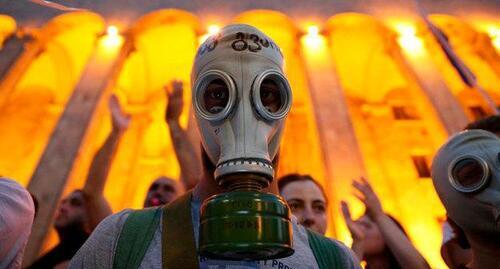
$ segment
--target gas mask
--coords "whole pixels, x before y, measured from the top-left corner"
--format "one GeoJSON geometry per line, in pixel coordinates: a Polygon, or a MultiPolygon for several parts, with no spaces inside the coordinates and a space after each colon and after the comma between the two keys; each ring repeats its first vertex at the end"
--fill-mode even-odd
{"type": "Polygon", "coordinates": [[[481,130],[471,130],[462,132],[450,138],[448,142],[439,149],[433,162],[432,177],[435,188],[451,219],[457,223],[466,233],[469,238],[483,243],[489,240],[500,239],[500,139],[492,133],[481,130]]]}
{"type": "Polygon", "coordinates": [[[256,28],[246,25],[231,25],[224,28],[217,34],[207,39],[198,50],[192,72],[192,92],[193,104],[203,146],[209,158],[215,167],[214,180],[227,192],[210,197],[204,201],[201,207],[199,248],[202,255],[213,258],[237,260],[247,259],[258,260],[287,257],[293,253],[290,217],[289,209],[281,197],[261,191],[273,181],[274,173],[272,162],[278,151],[286,117],[291,107],[292,95],[289,84],[283,73],[283,57],[279,48],[272,40],[256,28]]]}

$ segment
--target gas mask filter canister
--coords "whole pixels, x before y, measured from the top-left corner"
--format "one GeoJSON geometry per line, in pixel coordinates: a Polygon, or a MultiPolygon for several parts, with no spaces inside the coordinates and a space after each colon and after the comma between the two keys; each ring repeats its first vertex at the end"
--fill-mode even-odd
{"type": "Polygon", "coordinates": [[[277,154],[286,116],[290,110],[292,97],[290,86],[283,73],[283,58],[279,47],[268,37],[257,29],[247,25],[229,25],[203,43],[198,50],[192,72],[193,104],[203,146],[207,155],[216,168],[214,174],[215,180],[226,192],[207,198],[201,206],[199,250],[203,256],[220,259],[239,260],[260,260],[285,257],[293,254],[290,211],[284,200],[276,195],[261,191],[271,183],[274,177],[273,160],[277,154]]]}

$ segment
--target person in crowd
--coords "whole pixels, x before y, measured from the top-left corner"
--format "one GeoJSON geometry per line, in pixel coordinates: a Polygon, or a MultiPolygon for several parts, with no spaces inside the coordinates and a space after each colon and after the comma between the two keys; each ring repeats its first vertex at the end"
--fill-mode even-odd
{"type": "Polygon", "coordinates": [[[59,238],[59,243],[48,252],[39,258],[27,268],[29,269],[46,268],[66,268],[69,261],[82,245],[89,236],[89,232],[87,227],[88,219],[88,215],[85,206],[85,202],[84,195],[82,190],[76,190],[72,192],[61,201],[56,213],[54,222],[54,226],[59,238]]]}
{"type": "Polygon", "coordinates": [[[112,130],[105,142],[95,155],[90,168],[84,187],[73,191],[62,199],[57,210],[54,222],[54,226],[59,238],[59,244],[39,258],[28,267],[29,269],[46,268],[66,268],[70,260],[87,239],[90,233],[98,224],[103,219],[112,213],[111,208],[108,203],[103,194],[106,179],[120,139],[130,123],[130,116],[123,113],[117,97],[112,95],[108,103],[112,118],[112,130]]]}
{"type": "MultiPolygon", "coordinates": [[[[58,233],[61,243],[53,249],[33,263],[29,268],[51,268],[57,265],[66,263],[76,253],[88,236],[103,219],[112,214],[112,210],[104,195],[104,190],[108,174],[122,136],[130,125],[131,117],[124,112],[116,95],[112,95],[109,100],[109,106],[112,122],[112,130],[103,145],[96,153],[93,160],[83,189],[73,191],[60,204],[55,221],[55,228],[58,233]]],[[[197,181],[196,174],[192,172],[197,166],[194,150],[190,142],[185,139],[187,135],[180,125],[179,120],[183,105],[182,98],[182,83],[178,81],[173,81],[170,87],[165,87],[168,99],[168,103],[165,116],[173,142],[175,151],[181,166],[182,182],[163,176],[158,177],[150,186],[145,198],[144,207],[158,206],[169,203],[184,192],[184,186],[191,187],[197,181]]]]}
{"type": "Polygon", "coordinates": [[[145,208],[157,206],[161,206],[169,203],[174,200],[185,192],[183,184],[171,178],[165,176],[161,176],[154,181],[150,186],[147,192],[146,197],[144,201],[143,207],[145,208]]]}
{"type": "Polygon", "coordinates": [[[440,252],[443,259],[447,266],[451,269],[461,269],[466,268],[466,265],[470,262],[472,258],[472,254],[470,249],[470,245],[462,229],[455,224],[451,219],[447,218],[442,224],[443,236],[442,244],[440,252]]]}
{"type": "Polygon", "coordinates": [[[340,202],[345,221],[353,239],[352,248],[360,260],[364,260],[367,264],[366,268],[413,268],[417,269],[424,268],[430,268],[427,262],[413,245],[408,237],[401,224],[394,218],[384,212],[380,201],[378,197],[367,180],[363,177],[358,180],[353,180],[353,186],[356,191],[355,196],[365,205],[366,209],[365,213],[362,217],[355,221],[352,219],[348,205],[345,201],[340,202]]]}
{"type": "MultiPolygon", "coordinates": [[[[231,171],[231,175],[247,174],[256,177],[255,170],[273,177],[278,161],[278,149],[286,115],[291,105],[291,93],[283,71],[283,57],[279,49],[272,40],[256,28],[246,25],[229,25],[203,43],[197,53],[192,73],[193,103],[202,140],[202,171],[196,171],[203,175],[194,189],[164,207],[136,211],[126,210],[108,217],[99,225],[71,262],[70,268],[165,268],[228,268],[232,266],[240,268],[305,268],[360,268],[359,263],[349,249],[337,241],[316,234],[311,238],[305,228],[292,221],[294,254],[285,258],[258,261],[249,259],[229,260],[198,255],[196,246],[199,242],[200,208],[202,201],[213,195],[225,193],[226,189],[217,183],[218,175],[231,171]],[[252,83],[256,77],[263,80],[255,86],[260,88],[260,100],[258,104],[249,100],[252,83]],[[234,154],[228,159],[219,159],[226,154],[234,154]],[[335,252],[336,259],[329,259],[331,252],[335,252]],[[251,43],[256,37],[261,39],[260,43],[251,43]],[[146,235],[138,237],[133,235],[138,233],[146,235]],[[312,243],[309,238],[318,239],[312,243]]],[[[278,194],[277,180],[272,180],[265,191],[278,194]]]]}
{"type": "Polygon", "coordinates": [[[467,130],[452,136],[438,151],[433,161],[431,175],[435,189],[446,210],[448,218],[463,230],[470,246],[472,258],[464,268],[500,268],[500,216],[500,139],[494,133],[482,130],[467,130]]]}
{"type": "Polygon", "coordinates": [[[144,203],[144,207],[160,206],[168,203],[174,200],[188,190],[192,189],[197,183],[200,177],[198,171],[201,171],[201,162],[197,155],[193,145],[189,140],[187,131],[182,128],[180,124],[180,117],[184,106],[183,97],[183,82],[178,80],[173,80],[169,86],[165,86],[165,91],[168,102],[165,114],[165,120],[168,125],[171,138],[173,142],[174,151],[179,162],[181,173],[179,181],[166,176],[159,176],[151,185],[148,190],[144,203]]]}
{"type": "Polygon", "coordinates": [[[493,115],[488,117],[469,123],[464,129],[466,130],[479,129],[488,131],[500,136],[500,115],[493,115]]]}
{"type": "Polygon", "coordinates": [[[184,106],[183,97],[183,83],[179,80],[173,80],[170,85],[170,87],[165,87],[168,102],[165,115],[165,120],[169,128],[170,136],[174,147],[174,151],[180,166],[181,175],[180,176],[180,181],[183,186],[177,187],[181,189],[190,190],[200,181],[201,160],[197,154],[194,146],[188,138],[188,132],[181,127],[180,122],[180,117],[184,106]]]}
{"type": "Polygon", "coordinates": [[[328,201],[322,186],[309,175],[293,174],[288,174],[278,179],[278,185],[280,194],[287,202],[293,215],[297,217],[299,223],[308,228],[323,235],[325,234],[327,227],[327,213],[328,201]]]}
{"type": "MultiPolygon", "coordinates": [[[[446,264],[451,268],[456,268],[458,269],[463,268],[472,260],[472,252],[470,248],[470,245],[463,230],[450,219],[448,218],[443,224],[443,242],[441,248],[441,255],[446,264]]],[[[463,130],[473,130],[477,129],[491,132],[500,137],[500,115],[494,115],[469,123],[463,130]]]]}
{"type": "Polygon", "coordinates": [[[30,234],[35,212],[33,201],[29,192],[16,182],[0,176],[0,269],[16,269],[21,268],[24,250],[30,234]]]}

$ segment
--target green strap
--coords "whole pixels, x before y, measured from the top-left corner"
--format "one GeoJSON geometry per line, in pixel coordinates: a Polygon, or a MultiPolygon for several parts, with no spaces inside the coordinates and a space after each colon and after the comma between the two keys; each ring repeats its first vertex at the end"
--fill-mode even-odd
{"type": "Polygon", "coordinates": [[[163,219],[162,248],[162,257],[163,269],[176,269],[180,268],[187,269],[199,269],[197,250],[194,235],[191,212],[191,207],[192,193],[188,192],[168,205],[168,206],[164,208],[163,219]]]}
{"type": "Polygon", "coordinates": [[[113,266],[114,269],[137,269],[140,265],[159,224],[161,216],[161,208],[151,208],[147,209],[133,211],[127,218],[124,224],[121,232],[118,241],[114,257],[113,266]]]}
{"type": "Polygon", "coordinates": [[[306,229],[308,234],[308,238],[309,244],[317,262],[320,269],[337,269],[341,268],[338,246],[333,242],[329,239],[313,231],[306,229]]]}
{"type": "MultiPolygon", "coordinates": [[[[188,192],[167,206],[163,208],[162,255],[162,259],[163,269],[174,269],[178,268],[195,269],[199,268],[198,258],[194,236],[191,213],[191,205],[192,193],[188,192]]],[[[132,212],[128,217],[122,229],[115,252],[113,269],[135,269],[139,268],[141,262],[152,240],[161,218],[161,208],[152,208],[132,212]]],[[[340,260],[338,246],[330,240],[314,232],[307,229],[308,241],[320,269],[325,269],[340,268],[340,260]]]]}

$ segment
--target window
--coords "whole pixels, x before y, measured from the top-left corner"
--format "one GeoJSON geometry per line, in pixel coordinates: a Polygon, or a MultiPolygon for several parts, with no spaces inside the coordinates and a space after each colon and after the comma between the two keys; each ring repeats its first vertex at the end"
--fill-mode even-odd
{"type": "Polygon", "coordinates": [[[428,164],[427,159],[425,156],[411,156],[413,163],[415,167],[420,178],[427,178],[431,177],[431,173],[430,168],[428,164]]]}
{"type": "Polygon", "coordinates": [[[393,106],[392,109],[393,114],[395,119],[398,120],[414,120],[419,118],[417,114],[413,108],[404,106],[393,106]]]}
{"type": "Polygon", "coordinates": [[[488,115],[484,109],[480,106],[473,106],[469,107],[469,109],[472,114],[474,119],[477,120],[484,118],[488,115]]]}

